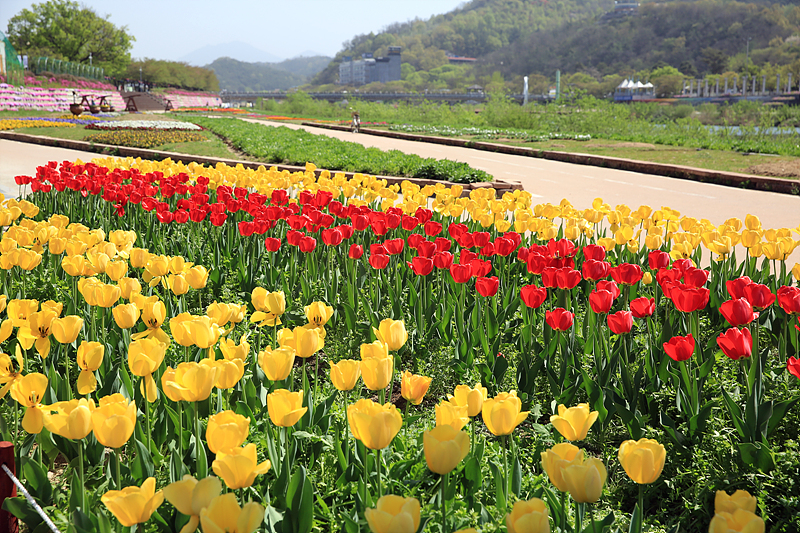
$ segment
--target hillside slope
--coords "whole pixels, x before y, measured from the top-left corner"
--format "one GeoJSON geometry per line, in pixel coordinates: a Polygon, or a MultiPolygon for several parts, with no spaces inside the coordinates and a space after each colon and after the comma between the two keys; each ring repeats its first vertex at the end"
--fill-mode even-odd
{"type": "Polygon", "coordinates": [[[218,58],[206,67],[214,71],[219,81],[220,89],[230,91],[245,91],[250,92],[261,91],[284,90],[301,85],[307,82],[310,76],[318,72],[329,62],[330,58],[320,56],[308,58],[304,57],[291,59],[278,63],[249,63],[226,57],[218,58]]]}

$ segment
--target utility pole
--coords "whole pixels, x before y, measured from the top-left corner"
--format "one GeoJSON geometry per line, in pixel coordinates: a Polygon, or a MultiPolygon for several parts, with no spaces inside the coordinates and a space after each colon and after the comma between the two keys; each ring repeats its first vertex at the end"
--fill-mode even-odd
{"type": "Polygon", "coordinates": [[[752,37],[748,37],[747,40],[746,59],[746,65],[749,65],[749,46],[750,42],[752,39],[752,37]]]}
{"type": "Polygon", "coordinates": [[[90,66],[92,66],[92,54],[93,53],[89,52],[89,58],[90,66]]]}

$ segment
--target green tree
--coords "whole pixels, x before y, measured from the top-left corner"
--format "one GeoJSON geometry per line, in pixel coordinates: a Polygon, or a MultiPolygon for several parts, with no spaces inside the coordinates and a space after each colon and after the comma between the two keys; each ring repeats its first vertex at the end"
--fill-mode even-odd
{"type": "Polygon", "coordinates": [[[99,16],[92,9],[68,0],[51,0],[47,2],[32,5],[30,9],[24,9],[9,20],[6,34],[13,45],[20,53],[32,56],[46,56],[75,62],[88,63],[91,54],[93,65],[104,68],[107,75],[117,75],[122,73],[131,61],[130,52],[135,38],[127,32],[127,26],[117,27],[106,19],[99,16]]]}

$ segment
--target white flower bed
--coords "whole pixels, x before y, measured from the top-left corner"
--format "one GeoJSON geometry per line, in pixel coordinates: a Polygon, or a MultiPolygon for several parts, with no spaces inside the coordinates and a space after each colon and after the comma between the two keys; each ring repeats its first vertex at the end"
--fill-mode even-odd
{"type": "Polygon", "coordinates": [[[155,129],[160,130],[189,130],[194,131],[203,129],[201,127],[191,123],[183,122],[159,121],[137,120],[124,120],[122,121],[105,121],[96,123],[92,125],[92,129],[136,129],[151,130],[155,129]]]}

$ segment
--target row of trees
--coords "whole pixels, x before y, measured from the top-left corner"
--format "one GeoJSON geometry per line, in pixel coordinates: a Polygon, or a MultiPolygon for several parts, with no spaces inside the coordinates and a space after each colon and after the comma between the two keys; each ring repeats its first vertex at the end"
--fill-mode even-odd
{"type": "Polygon", "coordinates": [[[108,20],[109,16],[101,17],[92,9],[69,0],[50,0],[22,10],[9,20],[6,35],[18,53],[34,58],[39,56],[87,64],[103,68],[108,77],[139,79],[140,67],[143,80],[153,84],[205,90],[218,90],[218,83],[213,71],[194,67],[181,63],[148,59],[132,62],[130,53],[135,37],[129,33],[127,26],[117,27],[108,20]]]}

